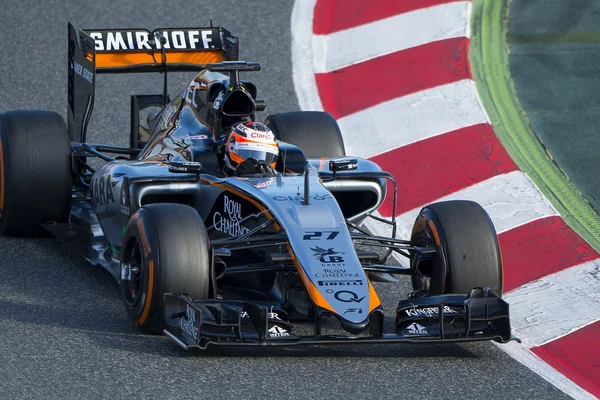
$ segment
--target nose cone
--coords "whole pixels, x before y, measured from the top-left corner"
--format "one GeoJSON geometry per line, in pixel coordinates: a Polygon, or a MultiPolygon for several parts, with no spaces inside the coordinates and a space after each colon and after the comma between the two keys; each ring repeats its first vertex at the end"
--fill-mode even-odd
{"type": "Polygon", "coordinates": [[[339,318],[340,322],[343,329],[352,334],[358,334],[366,330],[369,326],[369,318],[367,317],[364,321],[360,322],[356,322],[348,321],[348,320],[344,318],[339,318]]]}

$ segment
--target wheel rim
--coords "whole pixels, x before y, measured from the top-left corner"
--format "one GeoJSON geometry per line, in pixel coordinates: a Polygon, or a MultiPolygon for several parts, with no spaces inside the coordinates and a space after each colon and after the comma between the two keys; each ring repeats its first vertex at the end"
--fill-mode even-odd
{"type": "Polygon", "coordinates": [[[423,290],[429,292],[430,288],[431,278],[430,276],[426,276],[422,275],[423,276],[418,276],[419,288],[419,290],[423,290]]]}
{"type": "Polygon", "coordinates": [[[131,239],[125,249],[125,256],[121,266],[121,284],[125,301],[129,306],[133,307],[139,302],[142,295],[142,289],[144,281],[144,272],[142,260],[142,253],[140,243],[134,238],[131,239]]]}
{"type": "MultiPolygon", "coordinates": [[[[432,275],[415,275],[413,280],[413,284],[414,288],[418,291],[423,291],[430,292],[432,275]]],[[[436,246],[435,242],[429,231],[425,231],[426,236],[421,236],[416,239],[416,245],[423,247],[427,247],[436,246]]],[[[422,272],[420,268],[418,272],[422,272]]]]}

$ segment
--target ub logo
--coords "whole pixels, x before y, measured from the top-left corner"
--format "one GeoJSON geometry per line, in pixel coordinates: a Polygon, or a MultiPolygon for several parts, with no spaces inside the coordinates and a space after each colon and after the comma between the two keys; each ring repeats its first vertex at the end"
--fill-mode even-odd
{"type": "Polygon", "coordinates": [[[344,254],[343,252],[339,252],[334,250],[334,248],[324,249],[317,246],[309,248],[314,252],[315,259],[316,257],[320,262],[325,263],[344,263],[344,258],[337,254],[344,254]]]}

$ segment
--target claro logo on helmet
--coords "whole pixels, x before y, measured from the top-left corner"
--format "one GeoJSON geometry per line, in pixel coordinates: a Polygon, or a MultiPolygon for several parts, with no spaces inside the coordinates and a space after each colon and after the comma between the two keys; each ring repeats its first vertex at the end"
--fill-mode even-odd
{"type": "Polygon", "coordinates": [[[257,132],[253,131],[250,135],[250,138],[255,139],[267,140],[272,141],[274,140],[274,137],[272,133],[264,132],[257,132]]]}
{"type": "Polygon", "coordinates": [[[242,123],[236,126],[237,130],[243,132],[247,138],[255,139],[272,142],[275,140],[274,134],[270,131],[267,127],[260,123],[254,123],[251,128],[247,126],[242,123]],[[258,130],[253,128],[257,126],[258,130]]]}

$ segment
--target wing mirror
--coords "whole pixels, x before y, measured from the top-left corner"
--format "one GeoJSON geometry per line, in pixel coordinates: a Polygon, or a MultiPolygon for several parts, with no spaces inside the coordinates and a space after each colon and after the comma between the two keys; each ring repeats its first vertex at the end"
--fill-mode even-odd
{"type": "Polygon", "coordinates": [[[356,170],[358,167],[358,159],[338,159],[334,160],[329,160],[329,169],[335,173],[341,171],[356,170]]]}

